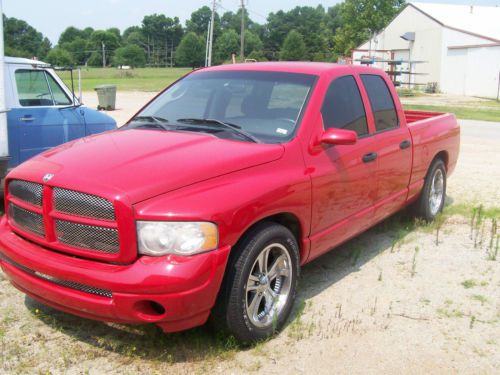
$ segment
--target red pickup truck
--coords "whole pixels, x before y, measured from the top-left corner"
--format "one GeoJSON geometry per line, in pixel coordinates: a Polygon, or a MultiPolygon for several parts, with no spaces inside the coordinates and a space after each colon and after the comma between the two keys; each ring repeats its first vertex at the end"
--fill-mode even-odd
{"type": "Polygon", "coordinates": [[[430,221],[443,209],[447,177],[455,167],[459,149],[459,125],[452,114],[403,111],[392,82],[382,71],[367,67],[314,63],[258,63],[220,66],[194,71],[168,87],[120,129],[77,140],[44,152],[11,171],[5,181],[5,212],[0,224],[0,262],[3,270],[15,287],[44,304],[86,318],[125,323],[155,323],[168,333],[203,325],[211,315],[214,322],[244,342],[261,339],[281,328],[289,316],[297,290],[300,267],[410,204],[418,215],[430,221]]]}

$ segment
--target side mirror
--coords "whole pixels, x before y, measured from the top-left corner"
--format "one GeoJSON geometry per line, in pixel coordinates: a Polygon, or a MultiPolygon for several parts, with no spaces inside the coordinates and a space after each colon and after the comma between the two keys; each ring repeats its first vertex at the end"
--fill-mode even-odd
{"type": "Polygon", "coordinates": [[[357,133],[353,131],[335,128],[330,128],[323,133],[320,139],[320,143],[328,144],[333,145],[354,145],[357,141],[357,133]]]}

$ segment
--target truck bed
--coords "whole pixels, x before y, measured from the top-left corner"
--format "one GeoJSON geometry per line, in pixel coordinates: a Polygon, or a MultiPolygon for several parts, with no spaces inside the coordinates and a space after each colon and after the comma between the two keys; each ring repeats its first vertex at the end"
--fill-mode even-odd
{"type": "Polygon", "coordinates": [[[435,117],[440,116],[446,114],[444,113],[439,112],[419,111],[409,110],[405,110],[404,112],[406,119],[408,125],[412,124],[415,122],[422,120],[426,120],[435,117]]]}
{"type": "Polygon", "coordinates": [[[446,164],[447,174],[451,174],[455,167],[458,156],[460,141],[460,129],[454,114],[422,111],[404,111],[407,123],[412,139],[414,153],[410,186],[409,199],[421,190],[420,189],[432,160],[438,153],[443,152],[442,156],[446,164]]]}

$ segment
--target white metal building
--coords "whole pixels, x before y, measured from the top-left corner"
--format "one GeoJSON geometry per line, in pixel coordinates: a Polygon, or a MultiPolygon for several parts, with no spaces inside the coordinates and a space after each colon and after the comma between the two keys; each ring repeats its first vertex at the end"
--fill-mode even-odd
{"type": "Polygon", "coordinates": [[[500,7],[474,6],[411,2],[390,23],[384,30],[353,51],[353,60],[355,64],[362,63],[358,60],[374,59],[387,61],[374,65],[389,71],[390,67],[401,72],[398,79],[405,86],[423,85],[430,82],[437,82],[441,92],[453,94],[497,98],[500,86],[500,7]],[[416,63],[402,63],[398,65],[390,65],[386,62],[391,60],[414,61],[416,63]]]}

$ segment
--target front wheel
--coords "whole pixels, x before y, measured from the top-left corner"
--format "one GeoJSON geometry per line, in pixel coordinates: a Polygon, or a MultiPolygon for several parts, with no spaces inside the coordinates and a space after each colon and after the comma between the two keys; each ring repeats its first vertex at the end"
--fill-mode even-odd
{"type": "Polygon", "coordinates": [[[299,252],[297,242],[293,234],[284,226],[273,223],[261,223],[249,232],[235,249],[235,257],[230,261],[214,317],[216,325],[222,325],[224,329],[242,342],[250,342],[269,337],[276,331],[281,329],[290,314],[296,294],[299,274],[299,252]]]}
{"type": "Polygon", "coordinates": [[[425,180],[424,186],[419,199],[415,204],[415,212],[417,216],[427,221],[432,221],[442,210],[444,206],[446,194],[446,171],[444,162],[440,159],[436,159],[431,165],[425,180]]]}

